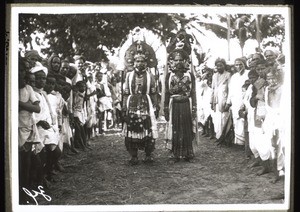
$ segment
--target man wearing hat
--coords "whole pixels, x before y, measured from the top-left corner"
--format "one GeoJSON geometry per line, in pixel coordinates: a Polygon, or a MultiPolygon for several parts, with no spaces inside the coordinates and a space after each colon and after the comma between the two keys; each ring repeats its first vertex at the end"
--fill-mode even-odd
{"type": "Polygon", "coordinates": [[[146,155],[144,162],[154,162],[151,154],[155,148],[155,140],[158,136],[155,116],[154,112],[157,105],[156,93],[157,91],[154,77],[149,69],[149,53],[143,44],[137,42],[132,51],[131,58],[134,63],[134,71],[128,72],[126,76],[123,104],[123,112],[124,122],[123,133],[125,136],[125,145],[127,150],[131,156],[130,165],[138,165],[138,150],[144,150],[146,155]]]}

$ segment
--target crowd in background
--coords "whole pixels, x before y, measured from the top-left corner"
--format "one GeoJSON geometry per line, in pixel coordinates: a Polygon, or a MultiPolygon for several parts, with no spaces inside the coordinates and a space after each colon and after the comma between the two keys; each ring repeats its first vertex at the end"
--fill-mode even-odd
{"type": "MultiPolygon", "coordinates": [[[[89,141],[96,136],[104,135],[107,130],[121,127],[121,80],[120,75],[116,74],[108,64],[107,60],[95,63],[89,63],[84,57],[77,55],[72,58],[61,59],[57,54],[53,54],[46,60],[41,57],[37,51],[32,50],[26,52],[24,57],[19,56],[19,167],[20,191],[24,188],[28,189],[42,185],[46,188],[51,188],[51,183],[55,182],[55,176],[64,169],[60,161],[64,154],[76,154],[80,151],[87,151],[91,149],[89,141]]],[[[20,195],[20,203],[26,203],[26,195],[20,195]]],[[[25,194],[23,191],[19,194],[25,194]]]]}
{"type": "Polygon", "coordinates": [[[214,139],[217,145],[226,145],[231,146],[234,144],[244,147],[245,153],[245,158],[250,161],[249,168],[261,166],[256,175],[260,175],[271,172],[275,172],[275,178],[271,180],[275,182],[284,177],[284,165],[285,135],[285,129],[288,119],[284,101],[286,101],[284,94],[286,88],[284,79],[285,65],[284,56],[274,49],[268,48],[263,53],[257,52],[252,54],[248,57],[236,58],[233,66],[228,65],[224,59],[218,58],[215,61],[215,68],[202,67],[198,74],[197,98],[198,104],[198,120],[202,128],[202,135],[214,139]]]}
{"type": "MultiPolygon", "coordinates": [[[[60,162],[63,154],[76,154],[80,151],[87,151],[91,148],[89,142],[91,138],[105,133],[109,128],[121,128],[122,81],[120,74],[115,72],[109,65],[108,61],[104,60],[98,63],[89,63],[83,56],[77,55],[72,58],[62,58],[53,53],[47,60],[41,58],[37,51],[33,50],[26,52],[24,57],[19,56],[19,172],[20,188],[32,188],[42,184],[47,188],[51,188],[51,183],[55,182],[55,175],[65,170],[60,162]]],[[[224,59],[218,58],[213,68],[204,67],[197,74],[197,98],[198,120],[202,127],[203,136],[215,139],[218,144],[233,144],[245,146],[245,157],[253,162],[248,167],[262,166],[257,175],[260,175],[275,170],[277,180],[284,175],[284,152],[285,140],[283,140],[286,118],[282,112],[282,98],[284,79],[284,56],[272,50],[267,50],[263,54],[258,52],[251,55],[247,58],[237,58],[233,66],[229,66],[224,59]]],[[[20,203],[26,203],[26,195],[22,196],[24,192],[20,192],[20,203]]]]}

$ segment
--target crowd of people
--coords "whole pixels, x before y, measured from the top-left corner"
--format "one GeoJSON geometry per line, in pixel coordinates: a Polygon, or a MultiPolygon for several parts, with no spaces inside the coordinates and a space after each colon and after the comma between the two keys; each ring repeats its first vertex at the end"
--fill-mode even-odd
{"type": "MultiPolygon", "coordinates": [[[[74,58],[60,58],[57,54],[53,54],[46,60],[42,58],[36,50],[31,50],[26,52],[24,56],[19,57],[19,166],[20,191],[24,188],[28,189],[42,185],[47,188],[51,188],[51,183],[55,181],[55,175],[65,170],[60,162],[63,154],[77,154],[81,151],[87,151],[91,149],[89,140],[96,136],[103,135],[108,129],[121,127],[121,80],[119,75],[115,73],[106,60],[95,63],[88,63],[83,56],[75,55],[74,58]]],[[[26,203],[26,195],[20,195],[20,203],[26,203]]],[[[23,191],[19,194],[25,194],[23,191]]]]}
{"type": "Polygon", "coordinates": [[[225,59],[217,58],[215,61],[215,69],[204,67],[198,76],[198,120],[202,128],[202,135],[214,140],[219,145],[239,145],[244,147],[245,158],[250,161],[249,168],[261,166],[256,175],[260,175],[271,172],[275,172],[275,178],[271,181],[275,182],[284,177],[284,171],[285,129],[287,122],[287,117],[284,111],[289,109],[285,107],[284,92],[286,88],[284,78],[284,56],[273,49],[266,49],[264,53],[258,52],[252,54],[248,57],[236,58],[234,64],[234,69],[226,63],[225,59]]]}
{"type": "MultiPolygon", "coordinates": [[[[155,148],[155,141],[158,137],[156,122],[161,105],[158,96],[157,81],[150,69],[149,64],[155,60],[147,50],[147,45],[137,41],[129,59],[133,64],[133,71],[128,71],[124,78],[110,68],[106,60],[95,63],[90,63],[82,56],[76,55],[72,58],[62,58],[53,53],[47,60],[41,58],[37,51],[33,50],[27,51],[24,56],[19,56],[19,181],[20,191],[24,188],[31,188],[41,184],[51,189],[51,183],[55,182],[55,175],[65,170],[60,162],[63,155],[70,153],[76,154],[80,151],[88,151],[90,147],[90,139],[113,127],[122,128],[125,139],[125,146],[131,157],[130,165],[138,165],[138,150],[144,150],[146,156],[143,162],[150,163],[154,161],[152,153],[155,148]]],[[[236,58],[233,68],[229,66],[224,59],[218,58],[215,62],[215,68],[206,68],[194,73],[189,66],[189,53],[182,48],[174,48],[169,54],[169,71],[165,77],[165,91],[163,114],[167,122],[166,129],[166,139],[171,145],[171,150],[174,156],[172,161],[177,162],[183,159],[189,162],[193,162],[194,156],[193,143],[196,138],[199,122],[203,129],[202,135],[216,140],[218,144],[235,144],[245,147],[245,157],[253,162],[248,167],[262,166],[257,175],[265,174],[273,170],[276,176],[275,181],[279,180],[284,174],[284,124],[286,120],[282,113],[282,99],[284,80],[284,62],[283,57],[279,57],[275,51],[267,50],[262,54],[258,52],[253,54],[247,58],[236,58]]],[[[20,192],[20,203],[26,203],[26,196],[24,192],[20,192]]]]}

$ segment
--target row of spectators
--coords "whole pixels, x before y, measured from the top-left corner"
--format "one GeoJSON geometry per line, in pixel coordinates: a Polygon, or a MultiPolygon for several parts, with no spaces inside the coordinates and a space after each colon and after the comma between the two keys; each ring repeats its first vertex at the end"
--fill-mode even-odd
{"type": "Polygon", "coordinates": [[[218,58],[215,62],[215,69],[204,67],[198,76],[198,89],[197,93],[198,107],[198,120],[203,128],[203,135],[216,140],[217,144],[223,144],[228,145],[237,144],[245,147],[245,155],[246,159],[251,160],[249,168],[261,166],[256,175],[261,175],[269,172],[274,171],[276,177],[274,183],[284,176],[284,155],[285,143],[287,142],[285,129],[288,120],[287,111],[284,102],[290,101],[284,94],[286,87],[286,83],[284,79],[285,66],[284,65],[284,55],[278,54],[275,50],[267,49],[264,54],[257,52],[253,54],[249,57],[237,58],[234,64],[234,69],[228,69],[228,65],[224,59],[218,58]]]}
{"type": "Polygon", "coordinates": [[[19,57],[19,171],[20,203],[26,204],[26,195],[23,189],[37,188],[38,184],[50,189],[52,182],[55,182],[55,175],[65,170],[60,162],[63,154],[76,154],[80,151],[85,151],[91,148],[89,142],[91,138],[104,133],[108,128],[119,127],[121,123],[120,119],[121,109],[121,85],[119,75],[115,74],[106,61],[100,63],[92,64],[87,62],[84,57],[78,55],[74,56],[73,60],[60,58],[57,54],[52,54],[48,60],[43,60],[36,50],[32,50],[25,53],[25,57],[19,57]]]}

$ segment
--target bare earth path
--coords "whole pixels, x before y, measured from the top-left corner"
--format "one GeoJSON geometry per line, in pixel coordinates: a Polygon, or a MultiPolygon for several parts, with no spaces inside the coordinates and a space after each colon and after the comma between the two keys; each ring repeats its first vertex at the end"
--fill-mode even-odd
{"type": "MultiPolygon", "coordinates": [[[[54,183],[52,189],[45,191],[52,199],[49,203],[42,198],[38,200],[40,205],[113,205],[136,204],[234,204],[241,203],[245,204],[252,203],[283,203],[284,182],[282,180],[273,185],[270,181],[272,174],[268,174],[261,176],[256,176],[255,171],[248,168],[241,148],[235,147],[216,146],[214,141],[200,136],[200,144],[199,149],[196,153],[195,163],[181,162],[174,164],[169,163],[170,154],[164,147],[163,139],[164,123],[159,123],[160,137],[157,141],[154,155],[155,161],[152,165],[141,164],[134,166],[128,165],[129,156],[125,149],[124,143],[119,131],[110,133],[91,139],[92,149],[73,156],[64,157],[62,163],[66,170],[64,173],[59,173],[57,177],[58,182],[54,183]]],[[[144,157],[143,153],[139,152],[139,160],[144,157]]]]}

